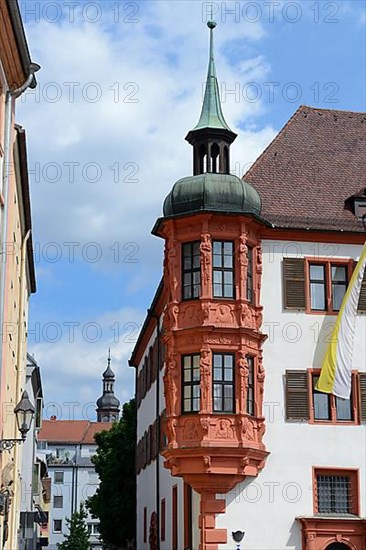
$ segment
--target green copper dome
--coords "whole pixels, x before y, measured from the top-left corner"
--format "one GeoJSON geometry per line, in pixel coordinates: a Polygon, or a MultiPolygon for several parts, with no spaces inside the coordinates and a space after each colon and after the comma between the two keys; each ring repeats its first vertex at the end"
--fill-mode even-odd
{"type": "Polygon", "coordinates": [[[163,211],[165,217],[202,211],[231,212],[235,213],[252,214],[259,216],[261,211],[261,200],[257,191],[249,184],[235,176],[229,174],[206,173],[183,178],[175,183],[171,191],[165,199],[163,211]]]}

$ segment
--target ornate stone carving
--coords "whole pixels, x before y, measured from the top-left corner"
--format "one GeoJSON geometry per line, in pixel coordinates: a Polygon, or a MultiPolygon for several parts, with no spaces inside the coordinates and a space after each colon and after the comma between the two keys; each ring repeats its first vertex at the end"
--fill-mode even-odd
{"type": "Polygon", "coordinates": [[[205,335],[203,339],[204,343],[208,344],[229,345],[237,345],[239,342],[239,337],[235,335],[219,336],[211,336],[205,335]]]}
{"type": "Polygon", "coordinates": [[[184,324],[190,326],[195,326],[200,324],[201,322],[201,312],[198,308],[198,304],[196,305],[191,305],[186,308],[183,315],[184,324]]]}
{"type": "Polygon", "coordinates": [[[256,262],[257,282],[257,295],[258,301],[259,303],[261,287],[262,275],[263,266],[262,265],[262,249],[260,245],[256,247],[256,262]]]}
{"type": "Polygon", "coordinates": [[[250,461],[249,457],[243,457],[240,462],[241,467],[243,474],[244,472],[246,467],[249,465],[250,461]]]}
{"type": "Polygon", "coordinates": [[[210,351],[203,349],[201,350],[200,367],[200,376],[201,398],[201,411],[210,411],[210,391],[211,369],[210,351]]]}
{"type": "Polygon", "coordinates": [[[200,423],[202,430],[205,435],[207,435],[209,430],[210,424],[210,417],[206,416],[201,416],[200,419],[200,423]]]}
{"type": "Polygon", "coordinates": [[[247,256],[248,252],[248,248],[246,244],[246,235],[242,235],[239,239],[239,245],[238,249],[239,253],[239,262],[241,266],[242,267],[246,267],[248,264],[248,258],[247,256]]]}
{"type": "Polygon", "coordinates": [[[179,281],[177,277],[177,269],[178,265],[177,260],[177,251],[178,245],[177,240],[173,239],[170,241],[166,242],[164,256],[164,281],[168,296],[168,301],[178,301],[178,291],[179,281]]]}
{"type": "Polygon", "coordinates": [[[247,328],[253,328],[253,315],[251,309],[249,305],[245,303],[244,303],[240,305],[240,319],[241,325],[247,328]]]}
{"type": "Polygon", "coordinates": [[[251,442],[255,441],[255,434],[253,421],[251,420],[246,416],[241,419],[241,424],[243,436],[244,436],[243,439],[251,442]]]}
{"type": "Polygon", "coordinates": [[[220,324],[233,324],[234,322],[234,315],[232,310],[232,306],[228,305],[219,305],[216,310],[215,315],[215,321],[220,324]]]}
{"type": "Polygon", "coordinates": [[[243,351],[239,351],[238,367],[240,384],[239,389],[239,413],[244,413],[246,410],[246,397],[248,382],[249,370],[245,352],[243,351]]]}
{"type": "Polygon", "coordinates": [[[233,439],[233,430],[230,419],[225,418],[220,418],[217,424],[217,428],[215,433],[215,437],[218,439],[233,439]]]}
{"type": "Polygon", "coordinates": [[[257,427],[258,439],[259,443],[262,443],[262,440],[264,435],[266,431],[265,421],[263,417],[261,417],[258,421],[257,427]]]}
{"type": "Polygon", "coordinates": [[[184,426],[184,430],[183,435],[184,439],[189,440],[196,440],[200,439],[198,427],[196,421],[192,419],[188,419],[190,420],[187,420],[184,426]]]}
{"type": "Polygon", "coordinates": [[[210,310],[211,304],[209,303],[204,303],[202,304],[203,322],[206,323],[209,321],[210,315],[210,310]]]}
{"type": "Polygon", "coordinates": [[[167,430],[167,434],[169,445],[173,445],[176,441],[176,431],[177,421],[174,417],[172,418],[167,419],[166,424],[167,430]]]}
{"type": "Polygon", "coordinates": [[[178,328],[178,324],[179,306],[176,304],[171,304],[170,307],[170,315],[169,315],[172,329],[175,330],[178,328]]]}
{"type": "Polygon", "coordinates": [[[202,234],[202,240],[200,246],[200,257],[202,276],[203,282],[206,286],[210,284],[211,276],[211,263],[212,249],[211,238],[209,234],[202,234]]]}
{"type": "Polygon", "coordinates": [[[176,362],[173,354],[168,356],[166,364],[165,373],[163,378],[164,386],[164,391],[166,406],[167,414],[177,414],[178,398],[178,394],[179,374],[176,362]]]}
{"type": "Polygon", "coordinates": [[[203,459],[204,467],[207,472],[210,472],[211,466],[211,457],[209,456],[204,456],[203,459]]]}
{"type": "Polygon", "coordinates": [[[259,356],[257,362],[257,377],[259,393],[258,398],[258,406],[259,414],[262,414],[263,398],[264,390],[265,370],[263,364],[263,360],[261,356],[259,356]]]}

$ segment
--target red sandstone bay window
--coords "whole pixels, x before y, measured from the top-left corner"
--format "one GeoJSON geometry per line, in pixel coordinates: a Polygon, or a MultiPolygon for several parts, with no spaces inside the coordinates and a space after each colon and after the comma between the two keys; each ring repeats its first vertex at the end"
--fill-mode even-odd
{"type": "MultiPolygon", "coordinates": [[[[349,281],[351,277],[354,264],[353,260],[298,258],[284,258],[283,263],[284,293],[284,309],[304,310],[308,313],[323,313],[338,314],[349,281]]],[[[365,272],[358,307],[358,312],[366,312],[366,274],[365,272]]]]}
{"type": "Polygon", "coordinates": [[[362,422],[366,422],[366,373],[360,373],[354,372],[352,375],[352,390],[350,400],[343,400],[331,395],[324,394],[315,390],[315,386],[320,371],[311,370],[286,370],[285,383],[286,420],[295,421],[306,421],[312,423],[322,423],[345,424],[350,425],[362,422]]]}

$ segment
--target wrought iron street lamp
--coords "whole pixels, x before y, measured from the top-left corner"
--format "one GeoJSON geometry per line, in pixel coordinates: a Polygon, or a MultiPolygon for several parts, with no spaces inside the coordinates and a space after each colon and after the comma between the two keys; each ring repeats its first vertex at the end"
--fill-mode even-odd
{"type": "Polygon", "coordinates": [[[0,440],[0,453],[5,450],[9,450],[13,448],[16,443],[20,443],[25,441],[28,432],[31,426],[32,421],[35,413],[35,409],[29,399],[28,395],[26,391],[24,391],[21,399],[14,409],[14,412],[16,417],[17,425],[22,437],[19,439],[4,439],[0,440]]]}

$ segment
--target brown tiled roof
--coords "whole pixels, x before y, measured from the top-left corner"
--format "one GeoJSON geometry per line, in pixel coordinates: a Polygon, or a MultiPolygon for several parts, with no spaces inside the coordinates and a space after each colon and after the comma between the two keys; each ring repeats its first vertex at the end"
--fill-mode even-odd
{"type": "Polygon", "coordinates": [[[72,420],[68,421],[58,420],[46,420],[42,422],[42,428],[38,435],[38,440],[48,441],[52,443],[63,443],[78,444],[82,443],[86,444],[90,444],[94,443],[94,436],[96,433],[110,428],[112,424],[104,422],[90,422],[86,420],[72,420]]]}
{"type": "Polygon", "coordinates": [[[262,217],[276,226],[283,228],[304,228],[324,230],[341,230],[355,232],[365,231],[363,225],[356,221],[352,213],[344,209],[344,201],[362,188],[366,187],[366,113],[319,109],[301,105],[277,136],[242,178],[254,186],[260,194],[262,201],[262,217]]]}
{"type": "Polygon", "coordinates": [[[112,427],[112,423],[108,422],[92,422],[94,423],[90,423],[82,441],[83,444],[95,444],[95,442],[94,438],[95,434],[100,432],[104,430],[108,430],[112,427]]]}

